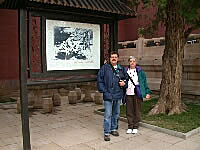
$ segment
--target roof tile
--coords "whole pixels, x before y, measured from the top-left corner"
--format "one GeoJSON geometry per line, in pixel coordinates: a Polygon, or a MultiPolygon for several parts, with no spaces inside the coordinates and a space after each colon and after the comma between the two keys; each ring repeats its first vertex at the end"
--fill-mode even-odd
{"type": "Polygon", "coordinates": [[[45,3],[50,4],[65,6],[78,8],[82,8],[91,10],[95,10],[103,12],[107,12],[120,15],[131,16],[135,16],[135,12],[132,10],[125,4],[119,0],[29,0],[29,2],[45,3]]]}

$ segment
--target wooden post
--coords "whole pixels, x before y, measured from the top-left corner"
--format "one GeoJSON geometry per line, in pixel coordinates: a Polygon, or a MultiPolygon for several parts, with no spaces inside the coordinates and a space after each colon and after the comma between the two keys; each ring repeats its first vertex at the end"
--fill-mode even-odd
{"type": "Polygon", "coordinates": [[[20,87],[21,113],[22,126],[23,142],[23,150],[31,150],[30,140],[29,121],[28,103],[27,88],[27,83],[26,64],[26,11],[23,9],[19,9],[18,13],[19,15],[19,23],[18,23],[20,27],[19,28],[19,61],[20,79],[20,87]]]}
{"type": "Polygon", "coordinates": [[[118,21],[115,20],[113,24],[113,46],[114,50],[118,52],[118,21]]]}

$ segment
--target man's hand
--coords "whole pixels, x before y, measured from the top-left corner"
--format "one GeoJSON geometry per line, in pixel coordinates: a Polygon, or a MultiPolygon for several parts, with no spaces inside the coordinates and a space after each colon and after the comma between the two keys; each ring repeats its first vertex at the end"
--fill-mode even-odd
{"type": "Polygon", "coordinates": [[[119,82],[120,86],[124,86],[125,84],[124,80],[120,80],[119,82]]]}

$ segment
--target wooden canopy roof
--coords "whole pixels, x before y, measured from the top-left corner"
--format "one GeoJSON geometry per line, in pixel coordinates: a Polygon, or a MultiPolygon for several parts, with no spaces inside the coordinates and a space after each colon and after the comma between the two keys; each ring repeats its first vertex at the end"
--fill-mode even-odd
{"type": "Polygon", "coordinates": [[[0,0],[0,8],[14,9],[19,8],[37,8],[39,9],[46,8],[54,10],[56,9],[59,10],[59,8],[65,8],[66,12],[67,11],[74,9],[84,10],[88,12],[88,13],[91,12],[104,15],[118,16],[119,19],[123,19],[133,17],[135,17],[135,11],[131,9],[124,3],[119,0],[0,0]]]}

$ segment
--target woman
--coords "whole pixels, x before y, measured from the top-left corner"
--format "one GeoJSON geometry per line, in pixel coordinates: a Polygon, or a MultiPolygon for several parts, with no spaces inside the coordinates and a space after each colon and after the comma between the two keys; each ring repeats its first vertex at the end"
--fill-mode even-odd
{"type": "Polygon", "coordinates": [[[136,59],[134,56],[130,56],[129,60],[128,58],[129,64],[129,66],[125,69],[127,73],[128,77],[128,87],[126,90],[126,114],[128,122],[128,129],[126,133],[129,134],[134,134],[138,133],[139,122],[141,121],[141,104],[143,100],[143,98],[149,99],[152,92],[149,88],[147,82],[145,73],[142,69],[142,68],[136,65],[136,59]]]}

